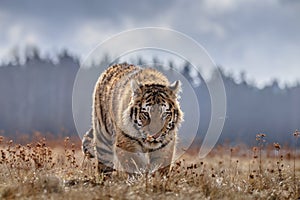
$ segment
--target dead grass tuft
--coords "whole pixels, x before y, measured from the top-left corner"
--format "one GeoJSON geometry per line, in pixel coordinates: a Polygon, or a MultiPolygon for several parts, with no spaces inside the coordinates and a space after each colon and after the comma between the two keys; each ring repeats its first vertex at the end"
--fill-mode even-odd
{"type": "MultiPolygon", "coordinates": [[[[122,172],[116,172],[110,177],[95,173],[96,169],[95,160],[83,155],[79,149],[69,137],[64,139],[61,147],[52,148],[47,145],[47,140],[42,138],[35,142],[24,145],[16,144],[12,141],[0,136],[0,199],[110,199],[206,199],[297,199],[299,194],[299,180],[300,164],[296,149],[296,143],[294,148],[283,147],[278,143],[273,143],[270,148],[265,146],[266,134],[257,134],[257,146],[250,149],[237,147],[217,147],[204,159],[199,159],[197,155],[187,154],[174,164],[169,174],[162,175],[158,173],[150,174],[141,174],[134,176],[129,176],[122,172]]],[[[297,131],[292,135],[297,140],[299,135],[297,131]]]]}

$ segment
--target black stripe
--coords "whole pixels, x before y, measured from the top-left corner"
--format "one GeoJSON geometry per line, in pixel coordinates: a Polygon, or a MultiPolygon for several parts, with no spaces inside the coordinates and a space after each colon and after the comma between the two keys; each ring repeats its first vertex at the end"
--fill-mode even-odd
{"type": "Polygon", "coordinates": [[[113,142],[104,135],[103,134],[101,131],[99,134],[96,134],[97,139],[101,142],[107,146],[112,146],[113,144],[113,142]]]}
{"type": "MultiPolygon", "coordinates": [[[[109,128],[108,130],[107,124],[108,124],[110,123],[106,122],[106,120],[105,121],[105,123],[103,123],[104,128],[107,134],[108,132],[109,134],[109,128]]],[[[107,119],[107,113],[105,113],[104,116],[106,118],[102,118],[105,119],[107,119]]]]}
{"type": "Polygon", "coordinates": [[[112,155],[113,154],[112,151],[108,150],[105,149],[100,147],[96,146],[97,153],[99,153],[101,155],[107,154],[112,155]]]}
{"type": "Polygon", "coordinates": [[[176,108],[174,111],[174,121],[177,122],[178,120],[178,110],[176,108]]]}
{"type": "Polygon", "coordinates": [[[146,90],[144,93],[144,97],[149,94],[150,96],[152,92],[151,90],[146,90]]]}
{"type": "Polygon", "coordinates": [[[105,113],[104,115],[102,104],[100,99],[99,105],[100,103],[99,108],[100,112],[99,110],[101,116],[100,116],[98,116],[99,118],[99,123],[101,126],[101,121],[103,122],[103,120],[101,120],[102,119],[106,119],[103,117],[105,117],[105,113]],[[100,119],[100,117],[102,118],[100,119]]]}
{"type": "Polygon", "coordinates": [[[130,119],[132,119],[133,113],[133,107],[131,107],[130,112],[130,119]]]}
{"type": "MultiPolygon", "coordinates": [[[[134,112],[134,118],[136,121],[137,118],[137,116],[138,112],[137,114],[138,110],[137,107],[135,107],[134,112]]],[[[135,123],[136,123],[136,122],[135,121],[135,123]]]]}
{"type": "Polygon", "coordinates": [[[171,101],[169,101],[170,108],[173,108],[174,107],[174,103],[171,101]]]}
{"type": "Polygon", "coordinates": [[[163,99],[167,98],[163,96],[164,95],[160,93],[157,95],[163,99]]]}
{"type": "Polygon", "coordinates": [[[145,100],[146,102],[153,98],[153,97],[154,96],[150,95],[146,97],[145,96],[145,100]]]}
{"type": "Polygon", "coordinates": [[[174,111],[175,116],[176,115],[178,115],[178,110],[176,108],[174,111]]]}
{"type": "Polygon", "coordinates": [[[146,103],[152,100],[153,98],[153,96],[149,95],[148,97],[143,100],[146,102],[146,103]]]}
{"type": "Polygon", "coordinates": [[[152,149],[148,149],[148,152],[153,152],[157,150],[159,150],[163,148],[168,145],[170,141],[166,142],[168,143],[163,143],[160,147],[152,149]]]}
{"type": "Polygon", "coordinates": [[[146,103],[146,106],[150,106],[152,104],[150,103],[146,103]]]}
{"type": "Polygon", "coordinates": [[[160,88],[165,88],[165,86],[160,84],[148,84],[144,85],[149,87],[150,86],[160,88]]]}
{"type": "Polygon", "coordinates": [[[160,91],[159,94],[164,95],[164,98],[168,98],[170,96],[168,94],[163,91],[160,91]]]}
{"type": "Polygon", "coordinates": [[[126,137],[139,143],[139,145],[143,147],[143,143],[137,138],[129,135],[122,131],[121,133],[126,137]]]}
{"type": "Polygon", "coordinates": [[[102,160],[104,159],[98,158],[98,162],[101,164],[103,164],[107,166],[108,167],[110,166],[108,165],[113,165],[112,161],[102,160]]]}
{"type": "Polygon", "coordinates": [[[171,122],[171,126],[169,127],[168,128],[169,131],[172,131],[175,127],[174,122],[171,122]]]}

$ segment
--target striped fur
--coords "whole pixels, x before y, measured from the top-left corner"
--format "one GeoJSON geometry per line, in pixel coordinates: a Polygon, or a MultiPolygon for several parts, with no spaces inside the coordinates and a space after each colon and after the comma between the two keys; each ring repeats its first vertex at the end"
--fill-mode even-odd
{"type": "Polygon", "coordinates": [[[95,86],[93,97],[92,128],[85,135],[82,142],[84,153],[97,158],[98,162],[98,170],[102,173],[108,173],[112,172],[114,168],[125,170],[131,173],[146,170],[154,170],[161,167],[169,168],[174,156],[177,134],[177,130],[183,118],[183,114],[177,100],[180,89],[180,81],[170,84],[166,77],[155,69],[147,68],[143,69],[133,65],[130,65],[126,64],[119,64],[109,67],[99,78],[95,86]]]}

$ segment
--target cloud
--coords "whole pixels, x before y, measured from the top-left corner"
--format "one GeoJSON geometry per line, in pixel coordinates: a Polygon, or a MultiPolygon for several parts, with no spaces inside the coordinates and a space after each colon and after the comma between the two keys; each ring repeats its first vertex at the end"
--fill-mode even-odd
{"type": "Polygon", "coordinates": [[[66,48],[78,55],[83,57],[100,42],[111,36],[127,29],[148,26],[156,26],[172,28],[182,32],[192,37],[204,46],[217,63],[237,74],[241,71],[245,71],[260,84],[264,84],[274,77],[287,81],[299,79],[300,70],[297,66],[297,56],[300,50],[300,2],[293,0],[267,0],[262,3],[258,0],[226,0],[222,1],[212,0],[195,1],[191,3],[180,0],[176,0],[171,2],[158,0],[150,1],[105,1],[91,0],[87,1],[79,0],[72,0],[60,1],[56,0],[48,1],[28,0],[22,3],[6,0],[1,0],[0,5],[0,60],[7,56],[7,52],[16,45],[23,46],[29,43],[38,45],[44,52],[55,51],[59,49],[66,48]],[[289,75],[289,71],[294,72],[289,75]]]}
{"type": "Polygon", "coordinates": [[[225,0],[221,1],[215,0],[205,0],[202,2],[202,6],[203,4],[205,10],[210,10],[219,13],[231,12],[236,9],[238,8],[238,3],[242,1],[236,0],[225,0]]]}

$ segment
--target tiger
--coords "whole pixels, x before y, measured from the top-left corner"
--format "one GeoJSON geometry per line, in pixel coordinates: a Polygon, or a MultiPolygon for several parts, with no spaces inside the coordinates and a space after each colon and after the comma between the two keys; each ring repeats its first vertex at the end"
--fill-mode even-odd
{"type": "Polygon", "coordinates": [[[166,76],[154,68],[147,68],[125,63],[112,65],[100,75],[94,88],[92,108],[92,127],[87,131],[82,140],[82,149],[84,154],[97,159],[98,173],[110,174],[114,171],[121,170],[131,173],[146,172],[159,170],[163,172],[169,172],[174,159],[178,134],[177,133],[183,119],[183,113],[180,107],[179,101],[181,89],[181,82],[178,80],[170,84],[166,76]]]}

